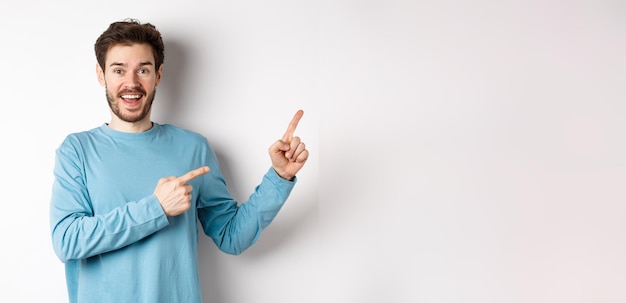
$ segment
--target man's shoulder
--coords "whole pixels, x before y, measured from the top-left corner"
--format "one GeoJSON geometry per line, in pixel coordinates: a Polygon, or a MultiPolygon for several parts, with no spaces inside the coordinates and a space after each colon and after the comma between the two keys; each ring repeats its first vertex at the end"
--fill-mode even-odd
{"type": "Polygon", "coordinates": [[[57,147],[57,151],[61,152],[63,151],[67,152],[69,151],[83,149],[89,142],[93,142],[99,131],[100,127],[96,127],[86,130],[80,130],[71,132],[66,135],[57,147]]]}
{"type": "Polygon", "coordinates": [[[100,130],[102,126],[98,126],[90,129],[71,132],[67,134],[64,141],[81,140],[91,137],[95,136],[100,130]]]}
{"type": "Polygon", "coordinates": [[[194,140],[207,141],[206,137],[198,132],[190,129],[175,125],[171,124],[157,124],[160,128],[162,133],[171,134],[175,136],[180,138],[184,138],[194,140]]]}

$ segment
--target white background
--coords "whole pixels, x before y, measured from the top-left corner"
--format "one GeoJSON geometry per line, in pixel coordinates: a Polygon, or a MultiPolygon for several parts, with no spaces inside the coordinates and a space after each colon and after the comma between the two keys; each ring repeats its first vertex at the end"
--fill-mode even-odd
{"type": "Polygon", "coordinates": [[[582,302],[626,302],[626,237],[626,135],[626,5],[621,1],[264,1],[110,1],[97,4],[78,1],[0,3],[0,93],[3,109],[0,121],[3,209],[0,225],[0,302],[66,302],[63,267],[50,248],[48,208],[55,148],[68,133],[93,128],[110,119],[103,91],[96,80],[93,42],[109,23],[129,16],[153,23],[162,31],[166,45],[164,77],[155,102],[154,120],[191,128],[207,136],[215,146],[233,195],[244,201],[269,165],[267,147],[280,136],[297,108],[306,110],[297,132],[313,153],[288,203],[252,249],[237,257],[220,254],[204,236],[199,239],[203,293],[207,302],[582,302]]]}

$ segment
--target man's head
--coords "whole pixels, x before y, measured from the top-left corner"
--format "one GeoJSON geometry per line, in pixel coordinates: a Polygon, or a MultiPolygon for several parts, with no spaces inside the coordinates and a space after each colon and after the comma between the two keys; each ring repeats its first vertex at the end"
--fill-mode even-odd
{"type": "Polygon", "coordinates": [[[148,123],[152,103],[156,93],[156,88],[160,82],[164,57],[164,45],[159,31],[150,23],[142,24],[135,20],[130,19],[112,23],[107,30],[103,32],[96,42],[94,47],[98,63],[96,67],[99,81],[106,89],[106,96],[113,115],[111,123],[148,123]]]}
{"type": "Polygon", "coordinates": [[[94,45],[97,62],[103,70],[106,70],[105,62],[107,53],[112,46],[119,45],[146,44],[151,46],[153,53],[155,64],[155,69],[159,70],[164,61],[164,44],[160,33],[155,26],[149,23],[141,23],[134,19],[128,19],[112,23],[105,32],[103,32],[94,45]]]}

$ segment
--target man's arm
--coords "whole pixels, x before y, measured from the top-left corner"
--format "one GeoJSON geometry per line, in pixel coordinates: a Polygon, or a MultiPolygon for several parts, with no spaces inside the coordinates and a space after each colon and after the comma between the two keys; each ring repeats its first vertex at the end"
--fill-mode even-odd
{"type": "Polygon", "coordinates": [[[168,225],[168,219],[155,195],[148,196],[138,201],[132,201],[103,214],[94,214],[85,182],[84,172],[77,152],[73,144],[66,140],[57,151],[54,172],[54,181],[50,209],[50,220],[52,235],[53,248],[58,257],[64,262],[75,259],[82,259],[121,248],[144,238],[168,225]]]}
{"type": "Polygon", "coordinates": [[[272,222],[286,201],[297,180],[296,173],[302,168],[308,157],[308,152],[299,137],[293,137],[294,132],[303,113],[300,109],[294,116],[282,138],[278,140],[268,149],[272,162],[272,167],[264,176],[261,182],[255,189],[246,202],[237,206],[237,202],[232,200],[225,183],[220,173],[219,166],[213,152],[209,146],[209,155],[207,162],[211,163],[212,171],[211,177],[207,179],[199,205],[198,215],[206,235],[210,236],[221,251],[231,254],[240,254],[256,242],[262,230],[272,222]]]}

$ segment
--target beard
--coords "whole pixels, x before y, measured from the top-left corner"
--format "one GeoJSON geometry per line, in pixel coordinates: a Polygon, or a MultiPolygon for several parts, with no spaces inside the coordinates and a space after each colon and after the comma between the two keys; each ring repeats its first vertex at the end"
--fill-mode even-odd
{"type": "MultiPolygon", "coordinates": [[[[147,103],[141,108],[141,112],[137,115],[126,114],[122,113],[117,103],[115,103],[115,99],[111,92],[108,89],[108,87],[105,87],[107,101],[109,106],[111,110],[117,117],[123,121],[131,123],[139,122],[140,121],[147,117],[150,112],[152,104],[156,94],[156,88],[152,93],[147,96],[147,103]]],[[[137,90],[144,95],[146,95],[145,91],[141,89],[137,90]]]]}

